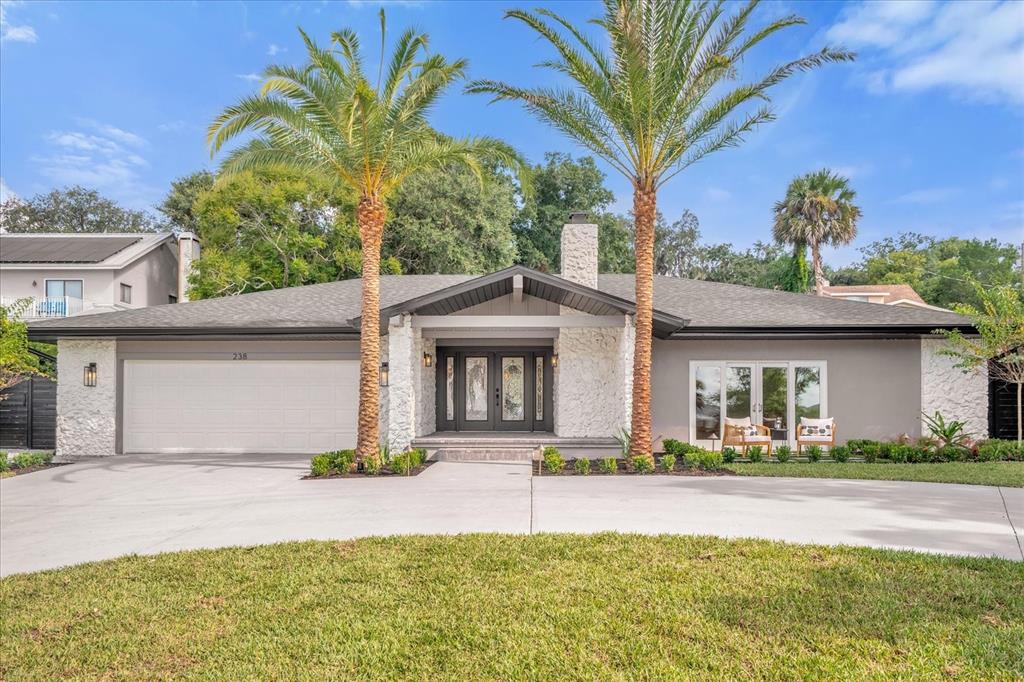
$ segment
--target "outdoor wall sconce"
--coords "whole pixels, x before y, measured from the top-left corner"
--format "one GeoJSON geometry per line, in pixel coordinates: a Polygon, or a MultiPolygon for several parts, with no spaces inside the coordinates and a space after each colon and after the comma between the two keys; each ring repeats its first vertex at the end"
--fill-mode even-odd
{"type": "Polygon", "coordinates": [[[434,358],[432,354],[428,352],[424,352],[423,357],[423,362],[424,366],[428,368],[433,366],[434,358]]]}
{"type": "Polygon", "coordinates": [[[84,370],[83,382],[85,387],[96,387],[97,383],[97,364],[94,362],[85,365],[84,370]]]}
{"type": "Polygon", "coordinates": [[[554,352],[551,356],[551,364],[552,368],[557,368],[558,364],[558,354],[554,352]]]}
{"type": "Polygon", "coordinates": [[[389,366],[388,362],[382,362],[380,366],[380,386],[387,387],[389,383],[389,366]]]}

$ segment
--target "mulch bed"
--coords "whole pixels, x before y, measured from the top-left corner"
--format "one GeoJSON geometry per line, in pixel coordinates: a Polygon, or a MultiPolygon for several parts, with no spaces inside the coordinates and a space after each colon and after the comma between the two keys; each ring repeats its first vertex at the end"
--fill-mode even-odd
{"type": "Polygon", "coordinates": [[[377,474],[371,475],[365,473],[361,470],[344,474],[331,474],[323,476],[313,476],[308,474],[302,477],[302,480],[352,479],[395,477],[412,477],[419,474],[435,463],[432,461],[427,461],[423,465],[411,469],[408,475],[393,471],[385,467],[377,474]]]}
{"type": "Polygon", "coordinates": [[[18,476],[39,471],[57,467],[64,466],[66,463],[48,463],[34,466],[16,469],[11,469],[3,474],[7,477],[18,476]]]}
{"type": "Polygon", "coordinates": [[[564,468],[559,473],[552,473],[544,467],[543,460],[534,460],[532,466],[532,473],[536,476],[680,476],[699,477],[736,476],[735,472],[726,469],[708,470],[679,466],[671,471],[667,471],[659,466],[650,472],[643,473],[627,468],[623,459],[617,462],[617,471],[609,474],[597,468],[597,464],[592,464],[589,475],[577,473],[574,467],[575,460],[567,460],[564,468]]]}

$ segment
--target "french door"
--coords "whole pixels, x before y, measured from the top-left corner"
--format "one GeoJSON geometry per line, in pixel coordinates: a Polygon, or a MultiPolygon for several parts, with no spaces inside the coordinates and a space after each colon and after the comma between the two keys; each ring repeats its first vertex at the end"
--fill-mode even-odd
{"type": "Polygon", "coordinates": [[[481,431],[551,431],[553,422],[551,351],[545,349],[457,350],[438,349],[437,430],[481,431]]]}
{"type": "Polygon", "coordinates": [[[826,362],[817,361],[692,361],[690,367],[690,432],[692,441],[707,446],[722,438],[724,418],[750,418],[752,424],[766,426],[771,430],[772,440],[778,444],[795,444],[795,428],[801,417],[827,417],[826,362]]]}

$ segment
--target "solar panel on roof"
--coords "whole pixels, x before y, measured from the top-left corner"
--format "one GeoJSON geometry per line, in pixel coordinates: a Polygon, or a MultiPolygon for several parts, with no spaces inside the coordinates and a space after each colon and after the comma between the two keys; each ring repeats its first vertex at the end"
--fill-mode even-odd
{"type": "Polygon", "coordinates": [[[141,237],[120,235],[107,237],[0,237],[0,263],[99,263],[119,252],[141,241],[141,237]]]}

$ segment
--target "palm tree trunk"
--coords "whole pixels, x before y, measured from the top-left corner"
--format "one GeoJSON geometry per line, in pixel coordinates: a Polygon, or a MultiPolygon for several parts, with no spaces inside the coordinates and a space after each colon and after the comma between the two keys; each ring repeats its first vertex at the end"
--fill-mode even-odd
{"type": "Polygon", "coordinates": [[[816,296],[824,296],[823,290],[825,285],[819,243],[815,240],[811,245],[816,296]]]}
{"type": "Polygon", "coordinates": [[[357,441],[357,456],[361,461],[379,460],[379,420],[380,386],[379,382],[380,348],[380,265],[382,236],[386,218],[386,208],[380,197],[363,195],[360,199],[357,208],[357,221],[361,242],[362,264],[362,291],[361,314],[359,403],[357,441]]]}
{"type": "Polygon", "coordinates": [[[637,184],[634,188],[635,250],[636,265],[635,286],[636,310],[633,374],[630,455],[652,458],[651,405],[651,387],[650,382],[652,345],[654,241],[656,210],[656,194],[654,189],[637,184]]]}

